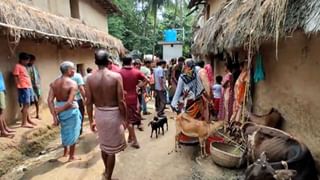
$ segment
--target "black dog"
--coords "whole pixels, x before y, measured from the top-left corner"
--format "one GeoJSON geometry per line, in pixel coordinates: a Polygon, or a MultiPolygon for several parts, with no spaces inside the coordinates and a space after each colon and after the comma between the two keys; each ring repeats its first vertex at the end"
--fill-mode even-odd
{"type": "Polygon", "coordinates": [[[151,137],[150,135],[151,139],[153,135],[154,130],[156,134],[156,138],[158,138],[158,134],[160,134],[160,128],[162,129],[162,133],[164,136],[164,124],[166,124],[167,128],[167,132],[168,130],[168,124],[167,117],[154,117],[153,121],[152,121],[147,125],[150,126],[150,124],[152,129],[151,133],[151,137]]]}
{"type": "Polygon", "coordinates": [[[151,126],[152,130],[151,132],[151,136],[150,136],[152,139],[153,133],[155,130],[156,138],[158,138],[158,134],[159,132],[157,131],[160,131],[160,121],[158,119],[154,118],[154,120],[150,122],[149,122],[148,126],[152,125],[151,126]]]}
{"type": "Polygon", "coordinates": [[[159,117],[154,117],[154,120],[159,121],[159,126],[160,124],[159,131],[160,134],[160,127],[162,129],[162,133],[164,136],[164,126],[166,123],[167,130],[168,132],[168,122],[167,117],[163,116],[159,117]]]}

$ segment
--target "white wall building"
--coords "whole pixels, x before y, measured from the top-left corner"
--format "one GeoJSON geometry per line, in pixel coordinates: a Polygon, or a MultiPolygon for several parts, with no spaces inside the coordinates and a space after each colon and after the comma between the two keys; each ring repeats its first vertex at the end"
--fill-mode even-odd
{"type": "Polygon", "coordinates": [[[183,42],[179,41],[173,42],[166,42],[162,41],[157,44],[164,46],[163,47],[163,60],[165,60],[169,63],[172,58],[177,58],[182,56],[183,52],[183,42]]]}

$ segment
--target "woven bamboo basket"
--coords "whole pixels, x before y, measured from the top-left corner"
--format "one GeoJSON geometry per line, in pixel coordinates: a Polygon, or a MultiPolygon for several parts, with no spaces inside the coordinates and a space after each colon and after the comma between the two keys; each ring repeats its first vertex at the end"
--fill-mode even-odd
{"type": "Polygon", "coordinates": [[[238,147],[234,145],[218,142],[214,142],[210,144],[211,156],[214,163],[223,167],[230,168],[236,168],[239,164],[243,151],[238,147]]]}

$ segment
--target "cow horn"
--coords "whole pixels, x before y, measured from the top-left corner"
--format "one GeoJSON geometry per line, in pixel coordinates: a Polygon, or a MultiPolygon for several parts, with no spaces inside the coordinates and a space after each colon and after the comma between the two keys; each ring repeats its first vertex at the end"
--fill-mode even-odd
{"type": "Polygon", "coordinates": [[[267,160],[266,152],[262,152],[260,155],[260,157],[261,161],[266,162],[267,160]]]}
{"type": "Polygon", "coordinates": [[[284,167],[287,171],[288,169],[288,163],[285,161],[281,161],[281,163],[284,167]]]}

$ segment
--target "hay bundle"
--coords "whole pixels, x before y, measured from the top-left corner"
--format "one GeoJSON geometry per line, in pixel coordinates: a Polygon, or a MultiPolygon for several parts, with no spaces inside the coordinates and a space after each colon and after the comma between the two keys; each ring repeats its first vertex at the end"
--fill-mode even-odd
{"type": "Polygon", "coordinates": [[[98,30],[85,24],[79,20],[71,18],[63,17],[44,12],[24,4],[20,3],[15,0],[0,0],[0,26],[3,33],[12,36],[18,36],[24,38],[32,39],[47,40],[54,43],[67,45],[71,47],[78,47],[82,46],[91,47],[96,47],[117,48],[119,52],[123,52],[124,48],[121,41],[104,32],[98,30]]]}
{"type": "Polygon", "coordinates": [[[198,33],[198,37],[193,47],[198,48],[194,51],[199,51],[203,54],[216,53],[224,49],[230,49],[243,46],[248,47],[249,45],[257,49],[263,41],[271,39],[278,43],[279,38],[283,37],[287,34],[292,32],[299,28],[303,29],[307,33],[312,32],[316,32],[320,30],[320,1],[314,0],[228,0],[222,7],[206,24],[198,33]]]}

